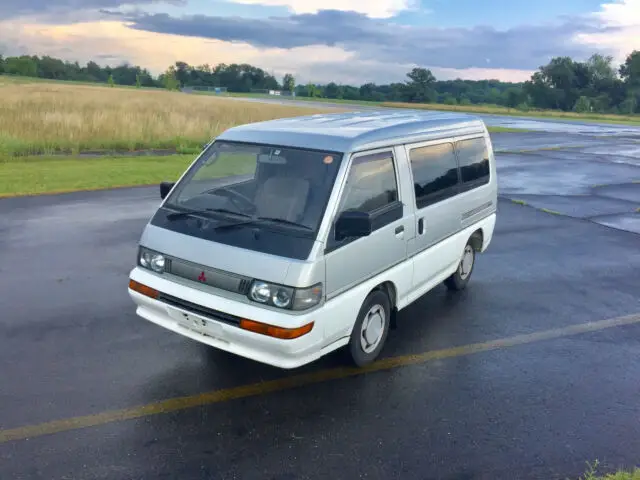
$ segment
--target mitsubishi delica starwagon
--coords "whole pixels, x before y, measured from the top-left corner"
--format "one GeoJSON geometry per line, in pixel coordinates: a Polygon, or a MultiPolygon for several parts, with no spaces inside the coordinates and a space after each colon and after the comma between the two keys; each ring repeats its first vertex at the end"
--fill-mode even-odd
{"type": "Polygon", "coordinates": [[[465,288],[472,274],[477,254],[486,250],[492,240],[497,210],[497,185],[495,159],[489,134],[483,120],[466,114],[386,110],[382,112],[349,112],[280,119],[233,127],[208,144],[176,183],[160,184],[161,203],[141,235],[137,264],[131,272],[128,292],[135,303],[137,315],[171,331],[210,346],[280,368],[297,368],[341,348],[358,367],[374,361],[382,350],[395,315],[441,282],[453,291],[465,288]]]}

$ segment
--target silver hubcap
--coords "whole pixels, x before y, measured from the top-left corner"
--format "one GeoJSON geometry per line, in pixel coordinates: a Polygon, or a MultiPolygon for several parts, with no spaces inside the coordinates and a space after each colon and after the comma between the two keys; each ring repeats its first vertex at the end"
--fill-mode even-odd
{"type": "Polygon", "coordinates": [[[365,316],[361,328],[361,347],[365,353],[369,353],[373,351],[381,341],[385,323],[385,313],[384,308],[380,305],[373,305],[365,316]]]}
{"type": "Polygon", "coordinates": [[[464,281],[469,275],[473,266],[474,256],[472,247],[470,245],[466,245],[459,267],[459,272],[460,276],[464,281]]]}

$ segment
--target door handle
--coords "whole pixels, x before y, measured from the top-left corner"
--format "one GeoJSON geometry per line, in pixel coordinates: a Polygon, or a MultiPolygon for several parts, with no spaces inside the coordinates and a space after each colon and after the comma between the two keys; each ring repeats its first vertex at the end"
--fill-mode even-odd
{"type": "Polygon", "coordinates": [[[424,218],[420,218],[418,222],[418,232],[420,235],[424,233],[424,218]]]}
{"type": "Polygon", "coordinates": [[[397,226],[395,230],[395,234],[398,235],[404,232],[404,226],[397,226]]]}

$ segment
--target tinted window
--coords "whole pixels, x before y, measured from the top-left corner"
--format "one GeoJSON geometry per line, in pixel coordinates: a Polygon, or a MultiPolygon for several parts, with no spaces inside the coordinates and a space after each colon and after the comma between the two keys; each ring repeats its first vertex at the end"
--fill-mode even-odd
{"type": "Polygon", "coordinates": [[[376,154],[359,157],[353,160],[344,190],[341,204],[340,211],[353,210],[372,212],[398,200],[398,189],[392,156],[390,151],[376,154]]]}
{"type": "Polygon", "coordinates": [[[465,140],[457,142],[458,155],[459,163],[461,171],[461,175],[463,183],[477,182],[482,183],[488,183],[490,174],[489,157],[489,152],[484,138],[476,138],[474,139],[465,140]]]}
{"type": "Polygon", "coordinates": [[[413,174],[416,201],[418,208],[424,206],[434,199],[440,198],[457,185],[458,181],[457,165],[453,145],[449,143],[414,148],[410,152],[410,161],[413,174]]]}

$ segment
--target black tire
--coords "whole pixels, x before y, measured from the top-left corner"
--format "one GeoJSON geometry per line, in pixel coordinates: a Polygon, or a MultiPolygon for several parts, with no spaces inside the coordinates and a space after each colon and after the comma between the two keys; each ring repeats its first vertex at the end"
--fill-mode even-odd
{"type": "MultiPolygon", "coordinates": [[[[360,310],[351,335],[349,343],[349,347],[350,359],[356,366],[361,367],[365,366],[373,362],[378,357],[384,346],[388,335],[391,318],[391,307],[389,297],[384,291],[376,290],[369,294],[363,303],[360,310]],[[379,339],[376,347],[370,351],[366,351],[363,347],[361,339],[364,337],[366,343],[367,339],[362,331],[364,320],[368,317],[372,317],[371,312],[376,306],[379,310],[372,315],[375,315],[381,311],[384,315],[384,319],[380,316],[373,320],[381,320],[382,326],[381,336],[376,333],[374,328],[374,336],[379,339]]],[[[376,342],[371,342],[372,347],[376,342]]]]}
{"type": "Polygon", "coordinates": [[[470,240],[463,251],[462,257],[455,273],[446,279],[444,283],[447,288],[452,291],[460,291],[466,288],[474,269],[475,263],[476,252],[470,240]],[[465,259],[466,254],[469,254],[471,262],[470,269],[465,259]],[[469,269],[465,272],[464,267],[469,269]]]}

